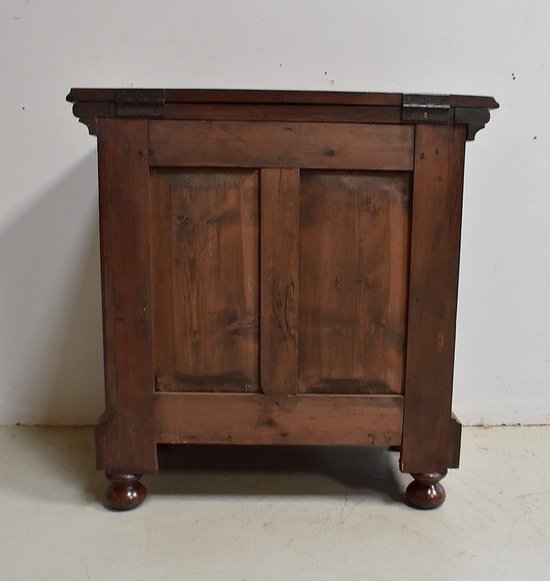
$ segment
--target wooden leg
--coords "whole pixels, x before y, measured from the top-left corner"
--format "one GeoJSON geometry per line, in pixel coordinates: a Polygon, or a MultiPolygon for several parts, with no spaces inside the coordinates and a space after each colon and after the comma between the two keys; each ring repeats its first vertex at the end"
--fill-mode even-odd
{"type": "Polygon", "coordinates": [[[107,478],[110,482],[105,494],[104,503],[107,508],[115,510],[129,510],[138,507],[145,500],[147,493],[145,486],[139,481],[142,475],[122,474],[106,474],[107,478]]]}
{"type": "Polygon", "coordinates": [[[408,503],[415,508],[426,509],[431,509],[439,507],[445,501],[446,495],[444,488],[439,481],[446,475],[446,471],[441,473],[437,472],[432,473],[412,474],[414,481],[406,488],[406,498],[408,503]]]}

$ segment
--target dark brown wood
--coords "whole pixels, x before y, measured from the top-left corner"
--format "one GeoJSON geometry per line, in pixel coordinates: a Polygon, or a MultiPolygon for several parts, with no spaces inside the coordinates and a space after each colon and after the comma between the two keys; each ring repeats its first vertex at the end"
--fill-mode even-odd
{"type": "Polygon", "coordinates": [[[101,258],[103,290],[104,359],[105,363],[106,407],[104,422],[98,431],[98,449],[102,450],[99,466],[114,474],[138,474],[155,472],[157,465],[152,413],[153,369],[151,322],[149,215],[149,171],[147,155],[147,121],[100,120],[99,129],[99,169],[101,258]]]}
{"type": "Polygon", "coordinates": [[[449,103],[451,107],[472,108],[496,109],[499,108],[499,104],[493,97],[481,96],[459,95],[449,95],[449,103]]]}
{"type": "Polygon", "coordinates": [[[273,104],[303,104],[307,105],[324,104],[332,105],[336,104],[357,105],[401,105],[401,94],[395,93],[326,92],[318,91],[266,91],[244,90],[208,90],[175,89],[166,91],[166,102],[204,102],[217,103],[236,102],[252,104],[266,103],[273,104]]]}
{"type": "Polygon", "coordinates": [[[302,291],[300,303],[300,368],[299,391],[309,393],[403,393],[404,380],[410,209],[410,176],[404,173],[332,172],[302,171],[300,218],[300,287],[302,291]]]}
{"type": "MultiPolygon", "coordinates": [[[[181,305],[181,288],[176,294],[174,284],[174,270],[180,265],[175,261],[175,257],[173,238],[178,225],[173,223],[172,200],[172,186],[165,171],[151,171],[149,179],[151,202],[150,209],[152,320],[154,368],[154,387],[158,390],[175,388],[177,368],[175,329],[178,325],[175,315],[175,300],[181,305]]],[[[185,347],[179,344],[180,349],[185,347]]]]}
{"type": "Polygon", "coordinates": [[[261,173],[261,312],[260,320],[261,330],[261,385],[264,395],[285,394],[291,395],[296,393],[298,377],[298,315],[299,293],[299,212],[300,172],[296,169],[264,169],[261,173]]]}
{"type": "Polygon", "coordinates": [[[108,102],[101,103],[87,102],[76,102],[73,106],[73,114],[78,118],[80,122],[88,126],[89,133],[93,135],[97,135],[97,122],[98,118],[116,118],[116,108],[114,103],[108,102]]]}
{"type": "Polygon", "coordinates": [[[78,118],[99,135],[100,216],[105,359],[106,408],[96,428],[97,461],[112,480],[104,503],[113,509],[135,508],[147,494],[137,475],[156,472],[156,444],[380,445],[400,448],[400,470],[412,473],[415,480],[407,489],[408,504],[421,508],[440,506],[446,496],[439,480],[459,463],[461,426],[451,411],[453,364],[465,142],[484,126],[497,103],[492,98],[449,95],[170,89],[73,89],[68,97],[78,118]]]}
{"type": "Polygon", "coordinates": [[[127,97],[131,90],[136,97],[134,102],[148,103],[152,99],[159,102],[159,91],[163,91],[164,103],[235,103],[258,104],[264,103],[273,104],[301,104],[305,105],[320,104],[335,105],[333,104],[383,106],[402,105],[402,95],[398,93],[323,92],[319,91],[273,91],[206,89],[112,89],[72,88],[66,99],[71,102],[80,101],[92,102],[111,101],[116,102],[121,95],[127,97]]]}
{"type": "Polygon", "coordinates": [[[66,99],[75,103],[74,114],[88,126],[90,134],[96,134],[98,118],[122,118],[227,120],[300,121],[306,122],[317,121],[337,123],[426,123],[466,124],[468,128],[468,140],[473,140],[477,131],[484,126],[489,118],[489,110],[499,106],[493,98],[486,97],[451,95],[411,94],[273,91],[147,89],[72,89],[66,99]]]}
{"type": "Polygon", "coordinates": [[[155,386],[159,391],[259,391],[259,344],[258,337],[259,303],[259,258],[258,254],[259,172],[252,170],[155,169],[151,171],[152,222],[154,311],[155,386]]]}
{"type": "Polygon", "coordinates": [[[260,104],[252,107],[248,104],[235,104],[169,103],[164,106],[164,119],[203,120],[263,121],[304,122],[319,122],[364,123],[401,123],[402,108],[398,106],[387,107],[375,106],[311,105],[280,105],[260,104]]]}
{"type": "Polygon", "coordinates": [[[449,431],[449,451],[448,468],[458,468],[459,466],[461,443],[462,425],[454,413],[452,413],[449,431]]]}
{"type": "Polygon", "coordinates": [[[425,509],[433,509],[442,505],[446,498],[446,492],[440,481],[446,474],[446,471],[439,473],[412,474],[414,481],[406,488],[406,498],[408,503],[415,508],[425,509]]]}
{"type": "MultiPolygon", "coordinates": [[[[205,103],[292,104],[315,105],[320,104],[333,105],[402,106],[403,95],[399,93],[378,93],[322,91],[268,91],[246,90],[202,89],[110,89],[86,88],[72,88],[66,99],[71,102],[79,101],[88,102],[115,102],[121,93],[127,98],[131,90],[136,96],[134,102],[150,102],[151,98],[156,102],[160,101],[159,90],[164,94],[164,103],[205,103]]],[[[492,97],[457,95],[449,95],[449,102],[452,107],[498,108],[498,104],[492,97]]]]}
{"type": "Polygon", "coordinates": [[[142,475],[124,474],[107,474],[107,478],[110,482],[105,494],[104,501],[104,505],[108,508],[113,510],[122,511],[129,510],[137,507],[143,503],[147,495],[146,487],[139,481],[142,475]]]}
{"type": "Polygon", "coordinates": [[[455,111],[455,124],[463,124],[467,126],[467,141],[473,141],[477,133],[478,132],[485,127],[490,118],[490,113],[487,109],[473,108],[457,108],[455,111]]]}
{"type": "Polygon", "coordinates": [[[208,394],[160,393],[155,396],[156,439],[160,443],[242,444],[337,445],[390,445],[401,440],[403,396],[328,396],[315,395],[270,397],[259,394],[208,394]]]}
{"type": "Polygon", "coordinates": [[[215,121],[149,121],[149,163],[154,166],[226,167],[303,168],[395,170],[411,170],[413,166],[413,150],[414,132],[411,126],[307,123],[270,123],[215,121]]]}
{"type": "Polygon", "coordinates": [[[411,251],[405,403],[401,467],[402,471],[419,473],[442,472],[448,468],[451,433],[451,408],[461,220],[463,167],[466,132],[464,127],[422,125],[417,127],[416,132],[411,251]]]}

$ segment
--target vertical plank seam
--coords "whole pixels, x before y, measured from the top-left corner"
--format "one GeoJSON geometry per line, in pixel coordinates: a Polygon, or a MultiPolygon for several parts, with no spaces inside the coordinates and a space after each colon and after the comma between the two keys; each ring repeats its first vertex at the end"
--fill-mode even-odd
{"type": "MultiPolygon", "coordinates": [[[[112,147],[111,130],[111,121],[102,119],[99,143],[100,151],[98,157],[104,170],[100,184],[101,220],[101,232],[105,237],[101,236],[101,262],[105,270],[102,274],[108,284],[102,283],[102,305],[104,336],[103,341],[105,362],[106,366],[104,371],[107,430],[106,440],[112,440],[117,443],[119,439],[118,394],[117,351],[107,344],[106,336],[110,336],[110,341],[114,343],[115,337],[114,312],[108,312],[115,304],[114,296],[113,259],[114,236],[112,214],[112,157],[109,152],[112,147]],[[107,211],[103,210],[106,205],[107,211]]],[[[106,457],[102,461],[106,464],[106,457]]]]}
{"type": "Polygon", "coordinates": [[[295,168],[296,175],[294,187],[297,189],[294,194],[296,197],[296,214],[294,218],[296,229],[295,252],[297,264],[295,270],[296,280],[294,297],[295,303],[294,312],[295,352],[296,350],[295,375],[294,382],[292,388],[292,394],[297,397],[298,393],[300,352],[300,286],[300,267],[301,263],[300,256],[301,232],[300,224],[301,202],[301,168],[295,168]]]}

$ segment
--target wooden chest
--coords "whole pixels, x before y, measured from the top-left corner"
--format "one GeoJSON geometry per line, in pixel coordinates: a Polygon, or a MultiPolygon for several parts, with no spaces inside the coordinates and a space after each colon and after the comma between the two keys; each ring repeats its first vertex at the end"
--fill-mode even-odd
{"type": "Polygon", "coordinates": [[[450,467],[458,467],[461,429],[451,410],[454,346],[465,143],[484,126],[497,102],[486,97],[351,93],[146,89],[73,89],[68,96],[78,117],[98,139],[106,409],[97,426],[97,461],[110,480],[105,504],[123,510],[140,505],[146,494],[139,476],[157,471],[157,444],[373,445],[401,447],[400,469],[415,476],[407,491],[408,502],[423,509],[441,505],[446,495],[439,481],[450,467]]]}

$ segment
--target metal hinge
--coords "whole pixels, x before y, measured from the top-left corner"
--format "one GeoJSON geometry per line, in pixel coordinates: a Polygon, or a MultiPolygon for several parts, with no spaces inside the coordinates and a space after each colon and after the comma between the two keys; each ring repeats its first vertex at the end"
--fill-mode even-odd
{"type": "Polygon", "coordinates": [[[450,105],[450,99],[449,95],[426,94],[404,94],[402,106],[402,120],[407,121],[416,121],[439,122],[447,123],[452,121],[452,111],[450,105]]]}
{"type": "Polygon", "coordinates": [[[403,107],[406,108],[449,109],[450,107],[450,99],[449,95],[425,94],[403,94],[403,107]]]}
{"type": "Polygon", "coordinates": [[[164,109],[165,93],[164,89],[121,89],[116,91],[116,107],[118,116],[141,117],[162,117],[164,114],[164,109]]]}

